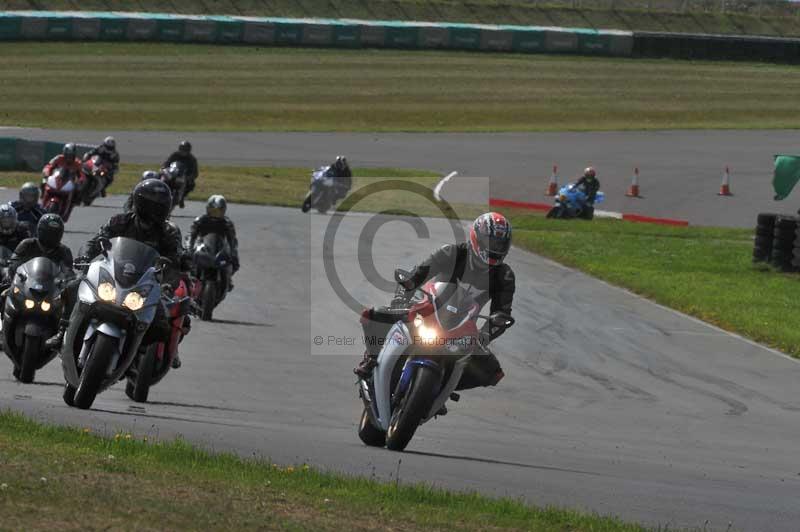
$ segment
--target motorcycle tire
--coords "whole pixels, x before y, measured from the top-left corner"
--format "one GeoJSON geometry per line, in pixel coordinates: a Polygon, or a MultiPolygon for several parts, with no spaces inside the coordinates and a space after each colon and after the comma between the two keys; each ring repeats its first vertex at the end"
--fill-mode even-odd
{"type": "Polygon", "coordinates": [[[386,433],[374,426],[370,419],[369,415],[366,408],[364,408],[361,417],[359,425],[358,434],[362,442],[368,446],[377,447],[384,447],[386,443],[386,433]]]}
{"type": "Polygon", "coordinates": [[[318,204],[316,208],[319,214],[326,214],[330,208],[330,206],[329,202],[325,201],[318,204]]]}
{"type": "Polygon", "coordinates": [[[24,335],[21,350],[21,366],[19,380],[22,383],[33,383],[40,356],[41,348],[41,338],[27,335],[24,335]]]}
{"type": "Polygon", "coordinates": [[[214,281],[208,281],[203,285],[202,298],[202,307],[201,320],[206,321],[212,321],[216,295],[216,289],[214,281]]]}
{"type": "MultiPolygon", "coordinates": [[[[157,342],[147,347],[145,351],[140,354],[137,368],[136,379],[134,382],[130,393],[128,393],[128,387],[126,384],[126,394],[134,401],[140,403],[146,403],[148,398],[151,381],[154,372],[156,356],[157,342]]],[[[128,385],[132,384],[129,381],[128,385]]]]}
{"type": "Polygon", "coordinates": [[[309,212],[311,208],[311,193],[309,193],[304,200],[301,207],[301,212],[305,213],[309,212]]]}
{"type": "Polygon", "coordinates": [[[558,207],[552,207],[554,208],[550,209],[546,215],[546,218],[553,219],[558,217],[558,207]]]}
{"type": "Polygon", "coordinates": [[[74,400],[74,406],[80,409],[90,409],[97,395],[108,368],[110,359],[117,347],[118,339],[106,335],[102,333],[98,333],[86,363],[80,375],[80,381],[75,393],[74,400]]]}
{"type": "Polygon", "coordinates": [[[391,450],[398,451],[403,451],[410,441],[418,427],[431,407],[434,391],[439,385],[440,378],[438,373],[432,369],[421,365],[415,372],[409,387],[408,391],[394,411],[386,435],[386,447],[391,450]]]}
{"type": "Polygon", "coordinates": [[[594,208],[592,207],[586,207],[585,209],[580,212],[579,218],[586,220],[593,220],[594,214],[594,208]]]}
{"type": "Polygon", "coordinates": [[[74,406],[74,401],[76,390],[76,388],[68,384],[65,384],[64,392],[62,397],[65,403],[69,406],[74,406]]]}

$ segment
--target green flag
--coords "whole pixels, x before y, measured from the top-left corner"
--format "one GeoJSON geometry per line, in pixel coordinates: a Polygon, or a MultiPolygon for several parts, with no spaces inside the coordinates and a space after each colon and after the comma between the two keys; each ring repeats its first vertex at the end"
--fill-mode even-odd
{"type": "Polygon", "coordinates": [[[773,187],[776,193],[775,200],[782,200],[786,198],[800,179],[800,156],[775,155],[775,165],[773,181],[773,187]]]}

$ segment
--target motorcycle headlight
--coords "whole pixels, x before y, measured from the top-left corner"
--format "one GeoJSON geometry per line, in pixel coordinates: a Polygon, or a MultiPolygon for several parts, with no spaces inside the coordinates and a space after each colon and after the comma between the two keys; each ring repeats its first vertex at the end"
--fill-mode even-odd
{"type": "Polygon", "coordinates": [[[417,329],[417,333],[424,342],[430,342],[434,341],[437,337],[437,333],[435,329],[428,327],[424,325],[420,325],[417,329]]]}
{"type": "Polygon", "coordinates": [[[18,286],[14,286],[13,290],[13,294],[16,295],[20,293],[20,290],[18,286]]]}
{"type": "Polygon", "coordinates": [[[33,309],[35,305],[35,303],[34,301],[30,299],[26,299],[24,303],[26,309],[33,309]]]}
{"type": "Polygon", "coordinates": [[[123,304],[124,306],[133,311],[137,311],[143,307],[144,303],[144,298],[137,292],[132,291],[127,294],[124,299],[123,304]]]}
{"type": "Polygon", "coordinates": [[[116,299],[116,290],[113,284],[107,282],[103,282],[98,285],[97,293],[99,298],[104,301],[109,302],[114,302],[116,299]]]}
{"type": "Polygon", "coordinates": [[[40,305],[42,311],[47,312],[51,309],[51,303],[45,300],[43,300],[40,305]]]}
{"type": "Polygon", "coordinates": [[[423,325],[423,317],[418,314],[417,314],[414,319],[414,326],[418,328],[423,325]]]}

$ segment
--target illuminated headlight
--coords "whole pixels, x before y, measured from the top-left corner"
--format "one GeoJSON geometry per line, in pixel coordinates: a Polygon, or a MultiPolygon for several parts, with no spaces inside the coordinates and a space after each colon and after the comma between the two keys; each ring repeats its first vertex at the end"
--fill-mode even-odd
{"type": "Polygon", "coordinates": [[[20,293],[20,290],[18,286],[14,286],[13,290],[13,294],[16,295],[20,293]]]}
{"type": "Polygon", "coordinates": [[[142,308],[144,303],[144,299],[139,293],[135,292],[129,292],[125,297],[123,304],[124,306],[133,311],[136,311],[142,308]]]}
{"type": "Polygon", "coordinates": [[[35,303],[34,301],[30,299],[26,299],[24,303],[26,309],[33,309],[35,305],[35,303]]]}
{"type": "Polygon", "coordinates": [[[414,326],[418,328],[422,325],[423,321],[423,320],[422,316],[418,315],[416,315],[414,319],[414,326]]]}
{"type": "Polygon", "coordinates": [[[40,305],[42,310],[42,311],[47,312],[51,309],[51,303],[45,300],[43,300],[40,305]]]}
{"type": "Polygon", "coordinates": [[[432,342],[437,338],[437,334],[435,329],[422,325],[417,328],[417,333],[424,342],[432,342]]]}
{"type": "Polygon", "coordinates": [[[98,297],[102,300],[109,302],[114,302],[116,299],[116,289],[110,282],[104,282],[99,284],[97,289],[98,297]]]}

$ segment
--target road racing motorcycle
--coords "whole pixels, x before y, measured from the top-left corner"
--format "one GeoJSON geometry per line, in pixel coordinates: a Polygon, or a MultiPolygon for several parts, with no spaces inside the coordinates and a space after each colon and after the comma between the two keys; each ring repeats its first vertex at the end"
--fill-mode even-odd
{"type": "Polygon", "coordinates": [[[45,179],[44,188],[41,202],[43,210],[47,213],[54,213],[59,215],[66,224],[71,213],[73,206],[74,196],[76,192],[76,181],[82,177],[76,176],[68,170],[61,168],[57,168],[45,179]]]}
{"type": "Polygon", "coordinates": [[[98,394],[123,378],[135,358],[145,334],[154,319],[161,297],[160,272],[168,261],[160,258],[157,250],[141,242],[123,237],[100,239],[101,254],[87,264],[75,265],[79,268],[89,268],[79,285],[78,298],[72,313],[61,352],[62,364],[66,382],[63,398],[66,404],[83,409],[90,408],[98,394]]]}
{"type": "MultiPolygon", "coordinates": [[[[594,207],[588,204],[587,196],[581,187],[577,187],[573,184],[568,184],[560,189],[555,201],[553,208],[547,214],[547,218],[571,219],[576,218],[591,220],[594,215],[594,207]]],[[[596,205],[604,201],[604,192],[597,192],[594,203],[596,205]]]]}
{"type": "Polygon", "coordinates": [[[155,342],[147,346],[141,346],[136,359],[127,373],[126,396],[137,402],[147,402],[150,388],[162,380],[172,366],[172,362],[178,352],[178,345],[186,332],[185,319],[193,309],[193,303],[189,293],[189,286],[184,279],[179,279],[177,287],[170,296],[165,297],[166,312],[171,326],[169,343],[155,342]]]}
{"type": "MultiPolygon", "coordinates": [[[[466,288],[455,283],[429,282],[415,292],[406,316],[393,325],[387,335],[371,377],[367,379],[359,379],[359,394],[364,406],[359,425],[358,435],[365,444],[400,451],[405,449],[419,426],[446,411],[445,406],[448,399],[458,401],[457,387],[472,357],[481,355],[483,348],[479,341],[478,318],[486,319],[494,328],[504,329],[514,324],[513,318],[501,313],[485,316],[479,315],[480,307],[466,288]]],[[[400,285],[410,277],[410,273],[397,270],[394,277],[400,285]]]]}
{"type": "Polygon", "coordinates": [[[5,296],[5,304],[3,310],[2,330],[5,352],[15,365],[14,375],[21,383],[30,383],[34,381],[36,371],[42,368],[54,358],[58,351],[44,349],[44,341],[56,333],[63,309],[62,293],[66,283],[66,278],[59,265],[46,257],[36,257],[19,266],[15,273],[12,284],[5,296]]]}
{"type": "Polygon", "coordinates": [[[187,179],[187,173],[185,165],[178,161],[174,161],[166,168],[161,169],[160,175],[160,179],[169,186],[172,196],[172,205],[171,210],[180,204],[185,199],[187,179]]]}
{"type": "Polygon", "coordinates": [[[220,304],[227,294],[230,279],[233,272],[233,267],[229,243],[225,237],[216,233],[209,233],[198,238],[192,251],[193,267],[195,277],[200,281],[195,289],[199,294],[198,305],[200,309],[200,316],[203,321],[212,321],[214,309],[220,304]]]}
{"type": "Polygon", "coordinates": [[[79,181],[78,192],[78,204],[89,206],[97,197],[101,196],[107,186],[111,176],[112,168],[111,164],[104,160],[99,155],[95,155],[88,160],[83,165],[83,178],[79,181]]]}
{"type": "Polygon", "coordinates": [[[335,203],[337,199],[337,194],[332,166],[326,166],[313,170],[308,192],[301,207],[301,211],[305,213],[314,207],[321,214],[326,213],[335,203]]]}

